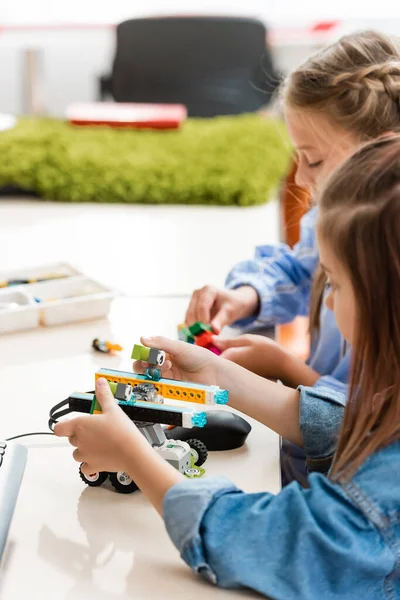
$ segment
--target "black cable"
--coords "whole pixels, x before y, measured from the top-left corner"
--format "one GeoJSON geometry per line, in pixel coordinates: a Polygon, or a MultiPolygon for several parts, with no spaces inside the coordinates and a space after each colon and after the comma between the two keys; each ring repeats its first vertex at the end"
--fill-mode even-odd
{"type": "Polygon", "coordinates": [[[66,398],[53,407],[50,411],[48,425],[50,430],[53,431],[53,428],[56,423],[58,418],[65,415],[70,413],[71,411],[69,407],[69,398],[66,398]]]}
{"type": "Polygon", "coordinates": [[[26,433],[17,435],[9,438],[6,438],[5,441],[10,441],[21,438],[30,436],[45,435],[50,435],[54,436],[55,434],[52,432],[29,432],[31,433],[26,433]]]}
{"type": "MultiPolygon", "coordinates": [[[[50,435],[54,436],[53,427],[58,421],[58,419],[74,411],[69,407],[70,398],[66,398],[53,407],[50,411],[48,424],[51,431],[47,432],[32,432],[21,434],[5,439],[6,442],[25,437],[32,436],[46,435],[50,435]]],[[[87,393],[93,394],[96,392],[92,391],[87,393]]]]}

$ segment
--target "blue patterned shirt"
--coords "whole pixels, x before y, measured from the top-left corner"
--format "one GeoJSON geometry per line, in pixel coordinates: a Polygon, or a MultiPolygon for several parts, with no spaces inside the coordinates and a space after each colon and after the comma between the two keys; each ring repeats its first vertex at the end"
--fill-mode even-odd
{"type": "MultiPolygon", "coordinates": [[[[192,569],[216,585],[226,588],[251,588],[273,600],[395,600],[400,598],[400,440],[369,458],[348,483],[336,483],[319,473],[310,474],[309,488],[304,489],[295,481],[276,495],[268,493],[246,493],[224,478],[189,480],[173,486],[165,495],[163,509],[167,531],[186,562],[192,569]]],[[[341,393],[322,388],[301,388],[300,419],[305,450],[315,458],[324,457],[333,450],[342,418],[345,400],[341,393]]]]}
{"type": "MultiPolygon", "coordinates": [[[[270,326],[290,322],[297,316],[307,316],[309,309],[310,295],[313,277],[319,260],[315,229],[318,211],[315,206],[302,218],[300,226],[300,242],[292,249],[286,244],[257,246],[254,259],[241,262],[232,269],[227,278],[226,287],[234,289],[244,285],[252,286],[257,292],[260,300],[260,310],[257,315],[249,319],[238,321],[233,325],[241,328],[270,326]]],[[[320,334],[313,339],[308,364],[316,371],[321,374],[321,378],[317,381],[316,386],[328,386],[345,393],[349,376],[350,354],[337,327],[333,313],[323,305],[321,311],[321,320],[320,334]]]]}

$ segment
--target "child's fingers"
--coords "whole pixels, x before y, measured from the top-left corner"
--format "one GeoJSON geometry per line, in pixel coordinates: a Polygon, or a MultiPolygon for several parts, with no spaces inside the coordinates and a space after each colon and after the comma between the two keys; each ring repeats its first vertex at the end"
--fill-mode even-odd
{"type": "Polygon", "coordinates": [[[54,427],[54,430],[53,428],[54,434],[58,437],[66,437],[70,438],[74,435],[75,425],[74,420],[68,420],[66,421],[57,423],[54,427]]]}
{"type": "Polygon", "coordinates": [[[223,306],[214,317],[211,321],[211,325],[213,329],[214,330],[219,333],[225,325],[229,325],[232,320],[230,317],[229,310],[223,306]]]}
{"type": "Polygon", "coordinates": [[[209,323],[212,309],[217,297],[217,290],[212,287],[208,286],[205,288],[203,288],[202,293],[197,300],[196,307],[196,320],[200,321],[204,323],[209,323]]]}
{"type": "Polygon", "coordinates": [[[144,370],[150,366],[148,363],[147,363],[143,361],[139,361],[139,360],[133,362],[133,370],[135,373],[142,374],[146,371],[144,370]]]}
{"type": "Polygon", "coordinates": [[[185,322],[187,325],[191,325],[199,320],[203,322],[208,323],[210,319],[211,310],[217,297],[218,290],[212,286],[207,285],[200,289],[196,290],[193,294],[187,311],[185,317],[185,322]]]}
{"type": "Polygon", "coordinates": [[[213,342],[217,348],[218,348],[222,351],[226,350],[229,348],[237,347],[241,347],[247,345],[244,339],[240,336],[232,338],[221,338],[217,336],[213,336],[213,342]]]}
{"type": "Polygon", "coordinates": [[[243,348],[237,347],[230,347],[232,348],[228,348],[221,353],[221,358],[223,358],[232,362],[234,362],[243,366],[242,362],[243,354],[243,348]]]}
{"type": "Polygon", "coordinates": [[[81,472],[86,475],[90,475],[96,472],[96,469],[91,465],[85,462],[83,462],[80,467],[81,472]]]}
{"type": "Polygon", "coordinates": [[[76,448],[73,453],[73,457],[75,461],[81,463],[83,459],[82,460],[82,456],[81,451],[77,448],[76,448]]]}
{"type": "Polygon", "coordinates": [[[188,344],[185,343],[185,342],[173,340],[165,337],[159,336],[153,337],[142,337],[141,340],[142,344],[148,347],[155,348],[166,352],[171,355],[172,359],[178,356],[187,349],[188,344]]]}

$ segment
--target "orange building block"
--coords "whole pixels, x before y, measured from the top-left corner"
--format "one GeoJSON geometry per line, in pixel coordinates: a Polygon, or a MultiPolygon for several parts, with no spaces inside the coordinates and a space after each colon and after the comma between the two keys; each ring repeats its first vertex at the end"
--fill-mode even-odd
{"type": "MultiPolygon", "coordinates": [[[[285,242],[292,247],[299,241],[300,233],[300,221],[302,217],[311,207],[311,199],[308,191],[298,186],[295,181],[297,166],[296,162],[294,162],[283,186],[282,186],[280,198],[283,230],[285,242]]],[[[275,340],[281,345],[301,358],[305,359],[309,356],[310,346],[309,323],[308,317],[297,317],[293,322],[283,325],[276,326],[275,340]]]]}

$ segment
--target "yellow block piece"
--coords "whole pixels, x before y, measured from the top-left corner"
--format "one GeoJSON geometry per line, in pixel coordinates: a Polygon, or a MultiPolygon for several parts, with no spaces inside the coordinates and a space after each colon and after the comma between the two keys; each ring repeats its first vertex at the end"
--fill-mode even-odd
{"type": "Polygon", "coordinates": [[[96,373],[95,376],[96,381],[99,377],[103,377],[108,381],[118,383],[130,384],[134,387],[146,383],[150,383],[154,385],[158,393],[166,399],[172,399],[180,401],[190,402],[200,404],[206,404],[206,392],[201,389],[191,388],[182,381],[182,385],[172,385],[158,381],[146,380],[136,378],[134,374],[129,377],[120,376],[103,373],[96,373]]]}

